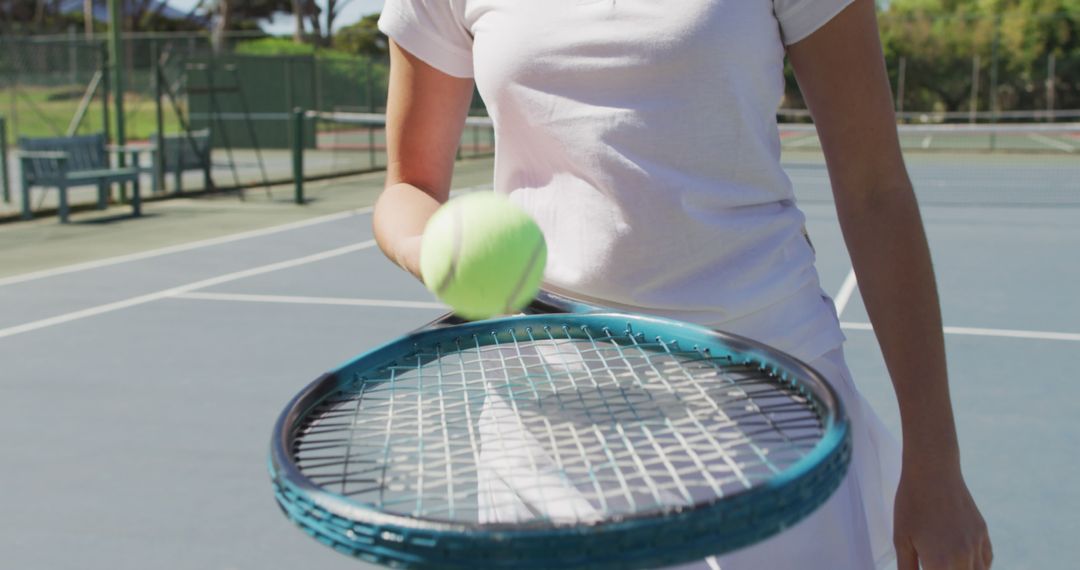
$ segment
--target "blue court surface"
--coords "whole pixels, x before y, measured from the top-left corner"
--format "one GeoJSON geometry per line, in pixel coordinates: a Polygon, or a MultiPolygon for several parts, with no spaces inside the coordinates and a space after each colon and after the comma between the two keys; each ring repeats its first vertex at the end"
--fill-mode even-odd
{"type": "MultiPolygon", "coordinates": [[[[349,568],[366,567],[311,540],[282,516],[273,499],[265,465],[272,425],[282,407],[308,381],[352,356],[429,321],[442,311],[423,287],[385,260],[372,241],[369,210],[343,206],[340,212],[242,234],[20,274],[0,273],[0,412],[6,431],[1,474],[5,494],[0,503],[0,567],[35,569],[102,568],[238,569],[349,568]]],[[[1080,158],[927,155],[910,159],[934,255],[943,308],[953,394],[967,479],[991,527],[998,569],[1064,568],[1080,557],[1079,489],[1069,474],[1078,472],[1080,336],[1080,158]]],[[[857,383],[896,433],[900,429],[895,400],[851,270],[819,157],[786,156],[818,253],[822,285],[836,300],[848,339],[847,355],[857,383]]],[[[123,233],[126,225],[160,223],[152,219],[105,224],[93,231],[123,233]]],[[[296,208],[283,202],[251,208],[296,208]]],[[[20,234],[4,228],[0,243],[20,234]]]]}

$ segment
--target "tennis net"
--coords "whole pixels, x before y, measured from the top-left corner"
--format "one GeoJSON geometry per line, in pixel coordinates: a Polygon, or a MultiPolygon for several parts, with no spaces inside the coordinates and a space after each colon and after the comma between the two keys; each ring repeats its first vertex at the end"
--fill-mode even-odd
{"type": "MultiPolygon", "coordinates": [[[[1080,122],[1065,123],[925,124],[899,124],[898,130],[902,148],[907,152],[950,153],[1011,153],[1080,155],[1080,122]]],[[[304,176],[310,178],[349,174],[382,168],[386,166],[386,149],[385,114],[344,111],[305,113],[308,126],[304,149],[304,176]]],[[[821,151],[815,125],[809,122],[791,122],[809,119],[808,114],[788,111],[780,115],[779,129],[782,147],[786,152],[821,151]]],[[[472,116],[467,119],[458,152],[458,158],[488,156],[494,152],[494,133],[490,117],[472,116]]]]}
{"type": "MultiPolygon", "coordinates": [[[[351,174],[379,169],[386,167],[386,116],[382,114],[350,111],[318,112],[313,111],[305,114],[307,125],[307,134],[303,150],[304,177],[309,179],[351,174]]],[[[491,155],[494,151],[494,136],[491,119],[487,117],[469,117],[459,145],[458,159],[491,155]]]]}
{"type": "MultiPolygon", "coordinates": [[[[902,124],[897,127],[901,145],[905,152],[984,153],[989,152],[1002,152],[1044,154],[1074,154],[1080,157],[1080,123],[999,123],[995,124],[902,124]]],[[[800,149],[819,150],[820,144],[814,124],[809,123],[780,123],[782,147],[786,150],[795,151],[800,149]]]]}
{"type": "MultiPolygon", "coordinates": [[[[941,123],[899,124],[897,128],[909,175],[921,205],[1000,207],[1080,206],[1080,122],[1060,123],[1003,122],[995,123],[941,123]]],[[[831,186],[815,127],[812,123],[781,122],[780,127],[784,166],[802,202],[831,201],[831,186]]],[[[782,113],[780,118],[809,120],[807,112],[800,116],[794,113],[782,113]]]]}
{"type": "MultiPolygon", "coordinates": [[[[911,177],[922,204],[996,205],[1015,206],[1063,205],[1080,206],[1080,132],[1080,122],[1060,123],[932,124],[902,124],[897,126],[911,177]]],[[[300,160],[303,181],[354,174],[386,168],[385,114],[344,111],[305,113],[305,139],[300,160]]],[[[816,130],[807,115],[780,114],[780,118],[808,121],[779,123],[784,165],[795,185],[800,201],[831,200],[830,186],[816,130]]],[[[490,156],[494,151],[494,134],[490,117],[469,116],[458,150],[459,158],[490,156]]]]}

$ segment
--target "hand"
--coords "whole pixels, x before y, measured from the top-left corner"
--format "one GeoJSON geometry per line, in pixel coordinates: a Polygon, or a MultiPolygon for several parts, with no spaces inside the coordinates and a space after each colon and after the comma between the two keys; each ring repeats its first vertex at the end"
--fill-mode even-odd
{"type": "Polygon", "coordinates": [[[894,542],[897,553],[898,570],[918,570],[920,562],[925,570],[989,570],[993,556],[987,527],[958,469],[946,470],[910,468],[906,463],[902,472],[895,502],[894,525],[894,542]]]}

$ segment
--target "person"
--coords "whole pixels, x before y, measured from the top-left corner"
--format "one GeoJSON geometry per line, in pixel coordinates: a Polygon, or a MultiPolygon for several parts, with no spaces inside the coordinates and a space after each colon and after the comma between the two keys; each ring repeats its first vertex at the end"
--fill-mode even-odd
{"type": "Polygon", "coordinates": [[[675,3],[650,0],[547,0],[543,2],[501,2],[494,0],[387,0],[378,25],[391,40],[387,125],[388,162],[386,186],[374,209],[373,224],[379,246],[392,261],[419,277],[420,238],[429,216],[448,199],[456,150],[475,85],[492,117],[496,134],[494,187],[529,212],[544,231],[550,252],[543,287],[588,302],[695,322],[760,340],[810,363],[829,378],[840,393],[853,423],[854,461],[841,487],[815,514],[763,543],[689,567],[858,569],[888,566],[895,555],[899,569],[986,569],[993,559],[987,529],[963,479],[947,381],[942,327],[930,256],[914,194],[901,155],[872,0],[689,0],[675,3]],[[901,414],[903,452],[853,385],[842,353],[843,338],[833,304],[821,290],[802,214],[781,165],[776,110],[784,94],[784,55],[790,60],[820,136],[841,225],[864,300],[894,385],[901,414]]]}

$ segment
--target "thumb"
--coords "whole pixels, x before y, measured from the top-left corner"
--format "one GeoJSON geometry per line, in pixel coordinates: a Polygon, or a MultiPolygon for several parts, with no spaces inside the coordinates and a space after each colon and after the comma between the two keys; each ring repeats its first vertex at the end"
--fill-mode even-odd
{"type": "Polygon", "coordinates": [[[919,570],[919,564],[917,554],[912,544],[907,540],[899,541],[895,544],[897,558],[897,570],[919,570]]]}

